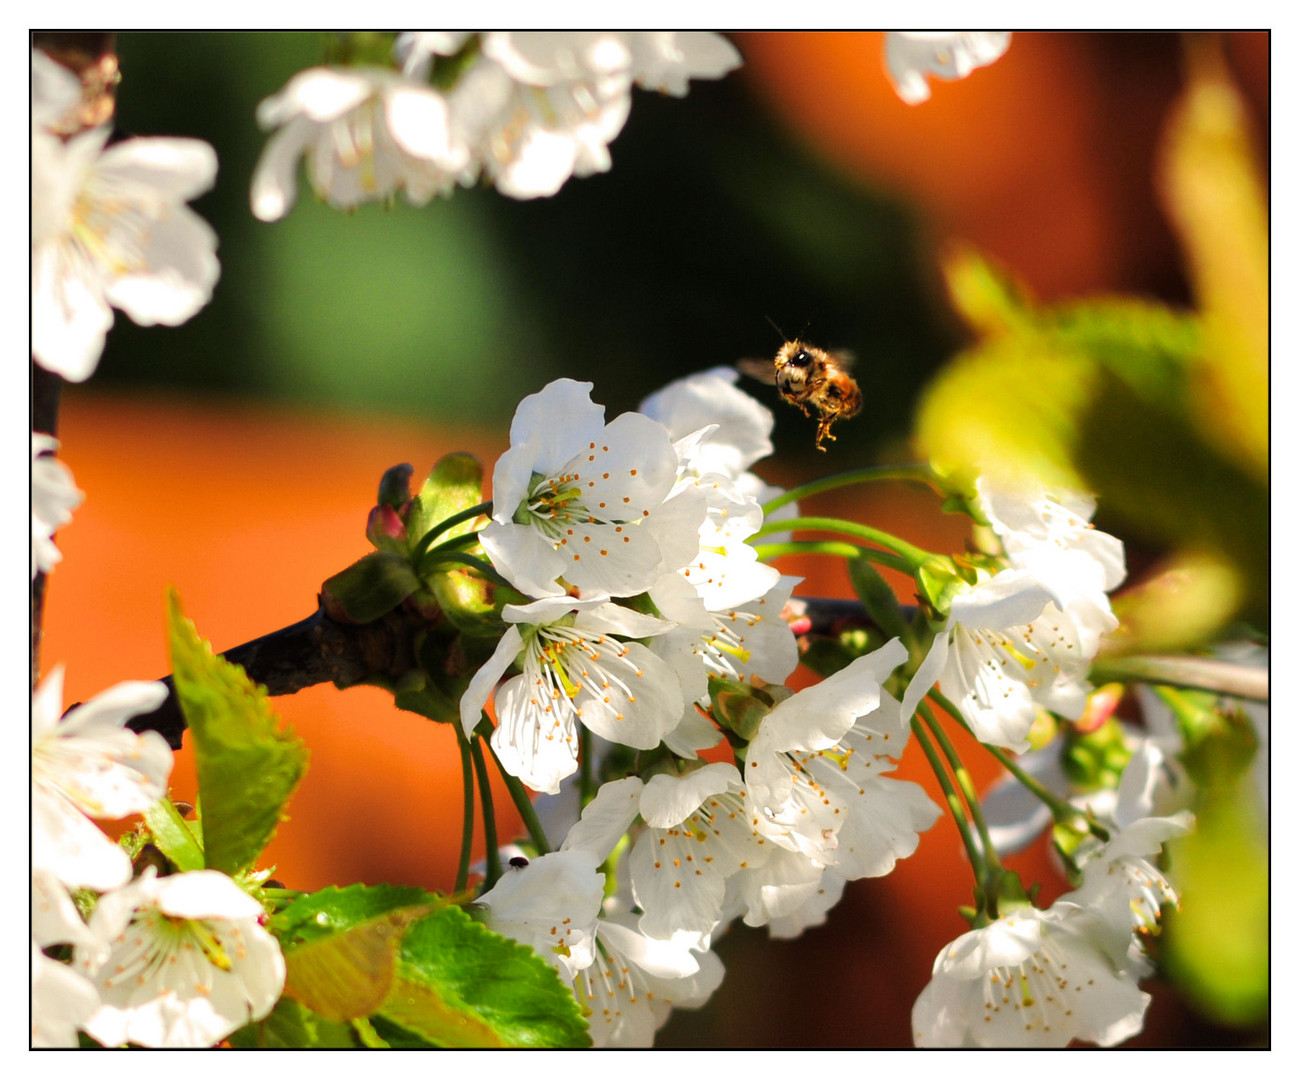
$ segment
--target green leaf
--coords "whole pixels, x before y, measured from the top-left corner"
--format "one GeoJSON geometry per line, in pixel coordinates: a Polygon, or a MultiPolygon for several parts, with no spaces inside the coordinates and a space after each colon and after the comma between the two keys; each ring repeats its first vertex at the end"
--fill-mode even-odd
{"type": "Polygon", "coordinates": [[[241,668],[213,655],[209,645],[199,638],[192,623],[184,617],[174,589],[168,595],[170,648],[175,691],[191,735],[203,815],[204,864],[233,876],[251,867],[274,833],[288,800],[306,769],[307,749],[288,727],[281,731],[266,701],[266,691],[249,680],[241,668]]]}
{"type": "Polygon", "coordinates": [[[445,901],[416,888],[387,886],[374,887],[354,886],[343,889],[329,888],[298,900],[273,918],[269,927],[281,941],[287,968],[285,993],[329,1020],[342,1022],[368,1016],[376,1011],[392,991],[398,945],[406,928],[445,901]]]}
{"type": "MultiPolygon", "coordinates": [[[[408,521],[408,535],[412,545],[417,544],[432,527],[456,514],[469,509],[482,501],[482,486],[483,472],[481,463],[468,453],[454,453],[445,456],[438,461],[430,472],[418,496],[413,500],[408,521]]],[[[475,532],[475,519],[471,518],[438,535],[436,543],[475,532]]]]}
{"type": "Polygon", "coordinates": [[[358,1042],[349,1025],[323,1018],[292,998],[284,996],[278,1002],[270,1014],[262,1020],[248,1024],[230,1036],[231,1045],[239,1049],[322,1048],[357,1048],[358,1042]]]}
{"type": "MultiPolygon", "coordinates": [[[[1004,322],[955,359],[927,389],[918,418],[918,441],[937,466],[960,482],[977,470],[1015,484],[1027,474],[1049,485],[1095,492],[1108,529],[1222,570],[1222,594],[1232,599],[1203,624],[1202,641],[1233,616],[1259,622],[1267,615],[1269,490],[1243,457],[1229,453],[1201,399],[1208,344],[1202,319],[1148,302],[1118,298],[1100,299],[1024,308],[1019,319],[1004,322]]],[[[1149,647],[1129,626],[1125,643],[1134,648],[1149,647]]],[[[1259,431],[1268,430],[1263,409],[1252,414],[1259,431]]]]}
{"type": "Polygon", "coordinates": [[[341,888],[332,886],[299,898],[273,916],[268,927],[280,941],[287,955],[297,947],[326,939],[357,927],[399,909],[446,902],[418,887],[389,885],[369,886],[357,884],[341,888]]]}
{"type": "Polygon", "coordinates": [[[188,822],[183,819],[170,798],[164,797],[151,806],[143,816],[155,844],[181,872],[205,868],[201,821],[188,822]]]}
{"type": "Polygon", "coordinates": [[[374,1032],[389,1046],[396,1049],[430,1049],[439,1048],[440,1044],[427,1040],[416,1033],[390,1020],[381,1014],[376,1014],[369,1022],[374,1032]]]}
{"type": "Polygon", "coordinates": [[[571,990],[562,983],[556,969],[526,946],[494,933],[455,907],[446,907],[410,927],[402,941],[398,977],[392,994],[381,1010],[383,1018],[437,1045],[459,1047],[524,1046],[576,1047],[590,1045],[585,1023],[571,990]]]}
{"type": "Polygon", "coordinates": [[[1170,877],[1177,882],[1182,897],[1179,909],[1171,914],[1159,941],[1162,968],[1198,1010],[1220,1024],[1246,1027],[1266,1023],[1269,1015],[1269,860],[1266,814],[1247,775],[1238,784],[1207,790],[1196,812],[1196,831],[1170,845],[1170,877]]]}
{"type": "Polygon", "coordinates": [[[907,626],[894,591],[868,559],[861,557],[846,561],[852,586],[875,625],[889,638],[898,637],[906,639],[907,626]]]}
{"type": "Polygon", "coordinates": [[[330,604],[331,613],[339,612],[355,623],[367,623],[380,618],[395,608],[408,596],[420,588],[420,582],[405,554],[380,550],[369,554],[325,581],[322,588],[330,604]]]}

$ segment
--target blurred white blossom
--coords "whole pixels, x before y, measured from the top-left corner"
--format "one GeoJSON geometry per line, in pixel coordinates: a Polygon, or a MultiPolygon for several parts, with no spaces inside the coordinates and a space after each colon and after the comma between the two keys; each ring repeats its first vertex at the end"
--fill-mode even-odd
{"type": "Polygon", "coordinates": [[[62,557],[53,540],[54,533],[72,520],[72,513],[83,501],[84,495],[75,485],[70,468],[53,456],[59,445],[57,440],[46,434],[33,432],[31,436],[31,453],[32,579],[39,572],[49,573],[62,557]]]}
{"type": "Polygon", "coordinates": [[[1005,53],[1010,44],[1011,32],[941,31],[903,31],[885,33],[885,62],[888,73],[898,95],[905,103],[913,105],[926,101],[932,95],[927,80],[931,76],[950,81],[964,78],[977,68],[993,63],[1005,53]]]}
{"type": "Polygon", "coordinates": [[[419,206],[451,189],[470,161],[466,146],[452,138],[447,104],[442,95],[395,72],[374,68],[337,69],[320,67],[297,74],[280,92],[259,104],[257,119],[263,128],[276,130],[267,142],[252,181],[251,201],[254,214],[265,222],[282,218],[296,201],[298,162],[305,157],[314,193],[336,208],[353,208],[364,202],[386,199],[401,191],[409,203],[419,206]]]}
{"type": "MultiPolygon", "coordinates": [[[[138,325],[180,325],[207,303],[219,274],[214,231],[184,204],[212,187],[218,165],[212,148],[203,141],[179,138],[134,138],[106,146],[111,126],[106,125],[63,140],[44,132],[33,133],[32,208],[32,352],[39,364],[71,381],[82,381],[94,373],[113,319],[111,306],[125,311],[138,325]]],[[[58,107],[53,105],[37,111],[52,114],[58,107]]]]}
{"type": "Polygon", "coordinates": [[[113,889],[130,879],[131,868],[127,854],[95,825],[91,818],[113,819],[144,811],[165,793],[173,755],[163,736],[150,730],[139,735],[125,728],[127,719],[154,711],[166,697],[166,688],[159,682],[122,682],[61,716],[63,672],[60,667],[46,676],[32,698],[32,859],[34,868],[50,871],[69,888],[113,889]]]}

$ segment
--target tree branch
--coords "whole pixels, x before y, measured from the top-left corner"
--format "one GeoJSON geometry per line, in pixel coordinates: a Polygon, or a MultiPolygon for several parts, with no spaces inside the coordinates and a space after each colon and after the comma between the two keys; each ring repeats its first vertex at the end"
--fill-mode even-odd
{"type": "MultiPolygon", "coordinates": [[[[428,626],[426,620],[399,610],[367,624],[348,624],[334,620],[320,606],[313,616],[222,653],[223,658],[242,667],[250,679],[266,687],[271,696],[289,695],[313,685],[329,682],[342,689],[378,678],[396,680],[416,666],[414,640],[417,631],[428,626]]],[[[168,688],[169,694],[157,711],[135,717],[127,725],[134,731],[157,730],[175,750],[180,748],[185,725],[170,675],[160,680],[168,688]]]]}

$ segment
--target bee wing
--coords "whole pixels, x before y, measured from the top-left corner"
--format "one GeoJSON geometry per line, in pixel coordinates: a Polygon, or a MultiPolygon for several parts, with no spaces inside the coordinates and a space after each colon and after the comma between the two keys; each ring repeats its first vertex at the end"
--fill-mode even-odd
{"type": "Polygon", "coordinates": [[[770,359],[745,358],[737,361],[735,366],[744,374],[766,383],[775,385],[776,381],[776,368],[774,362],[770,359]]]}
{"type": "Polygon", "coordinates": [[[850,369],[857,363],[858,357],[854,351],[845,349],[828,350],[830,354],[840,367],[846,370],[850,369]]]}

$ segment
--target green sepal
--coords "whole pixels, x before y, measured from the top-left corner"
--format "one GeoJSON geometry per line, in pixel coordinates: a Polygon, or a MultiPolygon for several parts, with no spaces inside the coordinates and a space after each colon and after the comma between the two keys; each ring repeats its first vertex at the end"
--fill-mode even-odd
{"type": "MultiPolygon", "coordinates": [[[[411,502],[410,513],[407,520],[408,535],[413,550],[433,527],[456,514],[468,510],[482,501],[483,466],[475,457],[466,453],[452,453],[441,458],[429,473],[419,493],[411,502]]],[[[475,532],[475,519],[471,518],[452,527],[438,535],[435,542],[442,542],[475,532]]]]}
{"type": "Polygon", "coordinates": [[[202,822],[198,820],[191,822],[184,820],[170,798],[165,797],[160,799],[145,811],[143,816],[154,843],[178,870],[183,872],[205,868],[202,822]]]}
{"type": "Polygon", "coordinates": [[[327,1019],[315,1013],[291,997],[282,996],[269,1014],[261,1020],[250,1023],[229,1036],[230,1045],[239,1049],[356,1049],[360,1044],[349,1024],[327,1019]]]}
{"type": "Polygon", "coordinates": [[[397,708],[415,713],[436,722],[459,723],[459,698],[453,698],[441,690],[423,671],[410,671],[399,681],[394,689],[394,703],[397,708]]]}
{"type": "Polygon", "coordinates": [[[771,686],[763,690],[746,683],[710,676],[709,681],[709,692],[713,716],[724,729],[734,733],[746,742],[752,740],[765,716],[775,707],[778,699],[789,695],[780,693],[786,688],[771,686]]]}
{"type": "Polygon", "coordinates": [[[287,968],[285,993],[323,1017],[340,1023],[373,1014],[392,991],[398,945],[406,928],[446,901],[417,888],[388,886],[370,888],[358,885],[342,889],[328,888],[298,900],[272,918],[268,927],[280,940],[287,968]]]}
{"type": "Polygon", "coordinates": [[[276,830],[286,803],[305,772],[308,754],[305,746],[288,727],[281,730],[266,701],[266,691],[247,678],[243,669],[215,656],[183,614],[174,589],[168,595],[170,653],[175,691],[191,735],[203,816],[204,865],[234,876],[251,867],[276,830]]]}
{"type": "Polygon", "coordinates": [[[448,906],[412,925],[402,939],[398,977],[391,996],[380,1011],[384,1018],[436,1045],[455,1047],[525,1046],[530,1047],[577,1047],[590,1045],[586,1024],[571,989],[562,982],[555,968],[526,946],[495,933],[458,908],[448,906]]]}
{"type": "Polygon", "coordinates": [[[964,578],[951,558],[940,556],[932,556],[916,569],[915,578],[920,599],[941,617],[946,616],[954,596],[966,591],[971,583],[964,578]]]}
{"type": "Polygon", "coordinates": [[[394,609],[408,596],[420,588],[420,582],[405,555],[394,551],[376,550],[326,580],[322,586],[329,612],[336,618],[340,615],[355,623],[366,623],[375,621],[394,609]]]}
{"type": "Polygon", "coordinates": [[[499,614],[500,602],[497,594],[502,591],[495,583],[487,580],[470,568],[454,565],[448,569],[426,574],[425,580],[438,606],[458,629],[470,636],[499,639],[503,630],[503,623],[499,614]]]}
{"type": "Polygon", "coordinates": [[[906,638],[907,626],[894,591],[871,562],[864,557],[847,560],[850,582],[871,619],[887,638],[906,638]]]}

